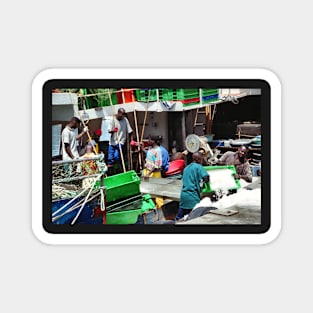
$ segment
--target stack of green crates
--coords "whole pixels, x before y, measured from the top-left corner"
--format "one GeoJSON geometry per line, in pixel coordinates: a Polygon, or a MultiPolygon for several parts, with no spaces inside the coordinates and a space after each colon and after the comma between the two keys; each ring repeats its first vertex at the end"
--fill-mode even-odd
{"type": "Polygon", "coordinates": [[[116,91],[118,91],[115,89],[110,89],[110,94],[104,94],[99,96],[99,101],[98,105],[99,107],[103,107],[110,106],[112,101],[112,105],[114,105],[118,103],[117,95],[116,91]],[[111,100],[110,102],[110,98],[111,96],[111,100]]]}
{"type": "Polygon", "coordinates": [[[149,210],[151,210],[155,208],[155,204],[152,199],[150,194],[145,194],[147,195],[143,195],[143,200],[141,205],[138,209],[126,210],[118,212],[107,213],[106,216],[106,223],[109,224],[134,224],[137,222],[138,216],[144,213],[149,210]]]}
{"type": "MultiPolygon", "coordinates": [[[[199,103],[200,91],[196,88],[192,89],[188,88],[177,89],[173,89],[159,88],[159,100],[164,101],[187,101],[189,104],[188,100],[195,99],[193,102],[199,103]]],[[[156,89],[141,89],[135,91],[136,97],[137,102],[143,102],[156,101],[157,99],[156,89]],[[150,95],[149,93],[150,90],[150,95]]],[[[209,103],[214,101],[218,99],[218,89],[202,89],[202,97],[203,103],[209,103]]]]}
{"type": "Polygon", "coordinates": [[[135,97],[137,102],[152,102],[157,101],[157,94],[156,89],[140,89],[135,91],[135,97]]]}
{"type": "Polygon", "coordinates": [[[202,89],[202,103],[204,104],[213,102],[218,100],[219,96],[219,90],[217,89],[202,89]]]}
{"type": "Polygon", "coordinates": [[[199,89],[174,89],[174,96],[176,99],[174,100],[187,100],[192,99],[199,98],[199,89]]]}
{"type": "MultiPolygon", "coordinates": [[[[140,194],[140,179],[134,170],[111,176],[104,178],[104,185],[106,189],[106,202],[108,203],[122,199],[132,196],[140,194]]],[[[100,186],[100,181],[95,184],[96,188],[100,186]]]]}
{"type": "MultiPolygon", "coordinates": [[[[97,94],[96,96],[92,96],[86,97],[86,108],[89,109],[100,107],[110,106],[112,101],[112,105],[114,105],[118,103],[117,95],[116,93],[116,89],[109,89],[109,91],[106,87],[105,89],[94,89],[90,92],[93,92],[97,94]],[[106,92],[110,91],[110,93],[106,92]],[[110,102],[110,98],[111,96],[111,100],[110,102]]],[[[86,93],[84,94],[87,94],[87,90],[86,93]]]]}
{"type": "Polygon", "coordinates": [[[168,89],[160,88],[159,91],[159,99],[164,101],[172,101],[177,100],[174,97],[173,90],[175,89],[168,89]]]}
{"type": "Polygon", "coordinates": [[[159,89],[159,96],[160,100],[166,100],[173,101],[182,100],[186,100],[195,98],[199,98],[199,90],[197,89],[165,89],[161,88],[163,89],[159,89]]]}

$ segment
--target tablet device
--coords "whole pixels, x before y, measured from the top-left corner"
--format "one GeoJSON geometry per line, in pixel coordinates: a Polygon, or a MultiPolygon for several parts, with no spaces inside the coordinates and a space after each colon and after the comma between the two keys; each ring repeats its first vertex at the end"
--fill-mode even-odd
{"type": "Polygon", "coordinates": [[[270,242],[278,236],[281,225],[281,88],[279,80],[275,74],[265,69],[50,69],[41,71],[32,82],[32,226],[37,239],[49,244],[262,244],[270,242]]]}

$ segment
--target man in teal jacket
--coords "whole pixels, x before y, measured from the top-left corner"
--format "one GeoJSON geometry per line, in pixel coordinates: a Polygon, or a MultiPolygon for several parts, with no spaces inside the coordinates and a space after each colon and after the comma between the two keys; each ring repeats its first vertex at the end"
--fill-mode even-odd
{"type": "Polygon", "coordinates": [[[179,220],[191,212],[195,205],[199,203],[201,199],[201,182],[209,182],[209,175],[206,171],[202,165],[203,163],[203,153],[197,152],[192,155],[193,162],[187,166],[184,170],[182,180],[183,184],[180,197],[180,201],[178,213],[175,220],[179,220]]]}

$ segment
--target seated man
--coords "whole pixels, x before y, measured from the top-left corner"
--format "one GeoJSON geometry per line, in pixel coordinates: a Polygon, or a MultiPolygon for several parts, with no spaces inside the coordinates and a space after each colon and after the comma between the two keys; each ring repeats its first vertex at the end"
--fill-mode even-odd
{"type": "Polygon", "coordinates": [[[234,165],[236,169],[236,172],[235,179],[243,179],[248,182],[252,182],[252,173],[250,165],[247,158],[246,157],[249,151],[249,150],[248,146],[244,145],[240,146],[236,152],[231,151],[227,151],[217,162],[216,164],[219,165],[234,165]]]}

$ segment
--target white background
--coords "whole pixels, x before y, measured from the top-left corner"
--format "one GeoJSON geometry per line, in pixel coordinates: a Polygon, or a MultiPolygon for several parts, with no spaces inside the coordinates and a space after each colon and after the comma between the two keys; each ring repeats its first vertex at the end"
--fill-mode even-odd
{"type": "Polygon", "coordinates": [[[254,2],[248,1],[227,1],[211,3],[204,1],[159,1],[151,4],[147,1],[102,2],[88,1],[73,1],[68,4],[63,1],[44,2],[34,1],[10,1],[1,5],[1,129],[3,141],[1,157],[2,164],[1,243],[1,297],[0,306],[1,312],[158,312],[162,311],[189,312],[281,312],[288,311],[312,312],[311,296],[312,264],[311,239],[312,234],[311,165],[305,156],[311,141],[311,115],[312,25],[310,1],[299,1],[288,4],[271,1],[254,2]],[[120,246],[116,247],[98,246],[50,246],[42,244],[32,235],[31,227],[31,81],[40,70],[54,67],[242,67],[261,67],[270,69],[280,77],[283,89],[283,227],[280,235],[272,244],[261,246],[167,246],[120,246]]]}

